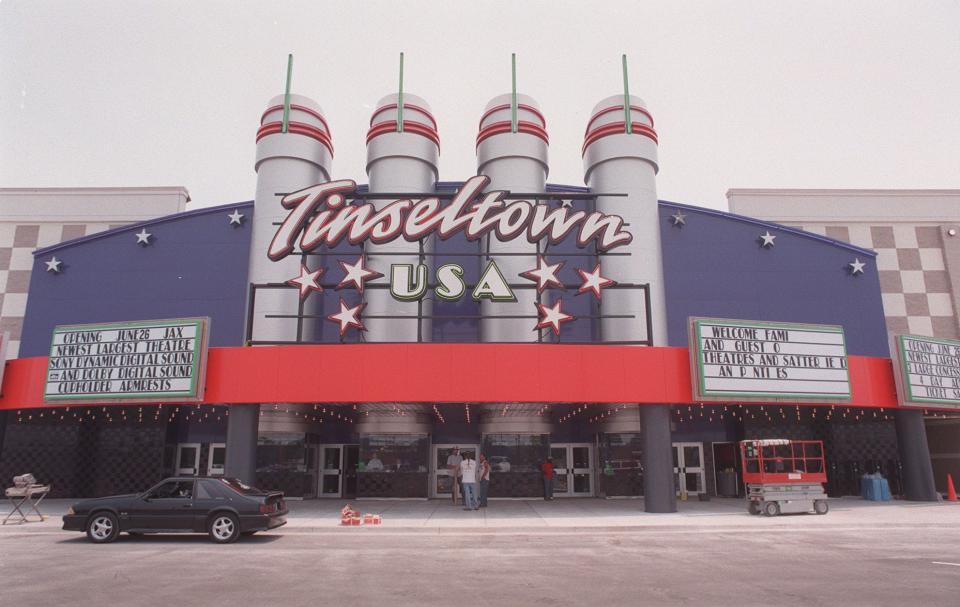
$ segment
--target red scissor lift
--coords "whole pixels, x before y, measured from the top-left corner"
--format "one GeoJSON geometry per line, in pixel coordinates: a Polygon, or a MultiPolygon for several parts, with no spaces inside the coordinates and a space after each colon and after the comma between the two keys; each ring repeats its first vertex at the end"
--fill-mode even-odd
{"type": "Polygon", "coordinates": [[[775,516],[781,513],[797,513],[813,511],[817,514],[826,514],[829,508],[823,485],[827,480],[822,441],[808,440],[765,439],[740,441],[743,479],[747,489],[748,510],[752,514],[762,513],[768,516],[775,516]]]}

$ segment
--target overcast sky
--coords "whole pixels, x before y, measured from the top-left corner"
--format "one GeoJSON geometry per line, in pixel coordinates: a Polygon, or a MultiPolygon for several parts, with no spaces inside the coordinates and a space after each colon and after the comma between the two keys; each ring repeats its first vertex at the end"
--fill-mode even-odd
{"type": "Polygon", "coordinates": [[[251,199],[255,190],[254,135],[269,98],[283,92],[287,52],[295,54],[293,90],[319,101],[331,127],[335,148],[334,177],[364,181],[365,137],[372,108],[380,97],[396,90],[399,51],[406,54],[405,90],[428,99],[440,124],[442,180],[461,180],[475,173],[474,144],[478,119],[488,99],[510,88],[510,52],[517,52],[519,91],[536,97],[545,112],[551,145],[551,183],[583,184],[580,150],[588,113],[601,98],[621,91],[620,54],[628,54],[631,92],[644,98],[654,117],[660,140],[659,198],[726,209],[725,191],[742,187],[869,188],[960,188],[960,5],[959,1],[697,2],[455,2],[236,2],[46,1],[0,0],[0,187],[184,185],[191,191],[193,208],[251,199]]]}

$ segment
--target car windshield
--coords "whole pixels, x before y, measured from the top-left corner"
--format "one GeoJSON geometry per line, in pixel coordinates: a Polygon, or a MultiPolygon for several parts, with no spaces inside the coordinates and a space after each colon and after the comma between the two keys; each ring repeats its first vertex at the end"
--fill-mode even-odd
{"type": "Polygon", "coordinates": [[[247,485],[236,479],[228,478],[222,478],[220,481],[235,491],[244,495],[266,495],[266,492],[251,486],[247,485]]]}

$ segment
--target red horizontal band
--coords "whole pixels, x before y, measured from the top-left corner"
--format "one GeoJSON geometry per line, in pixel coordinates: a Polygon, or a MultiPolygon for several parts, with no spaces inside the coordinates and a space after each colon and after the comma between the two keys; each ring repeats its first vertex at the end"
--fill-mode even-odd
{"type": "MultiPolygon", "coordinates": [[[[410,133],[423,136],[434,142],[440,148],[440,142],[438,133],[433,129],[421,123],[404,121],[404,133],[410,133]]],[[[397,121],[389,121],[379,123],[369,129],[366,140],[367,146],[372,139],[380,135],[393,132],[397,132],[397,121]]]]}
{"type": "MultiPolygon", "coordinates": [[[[319,120],[322,123],[325,130],[330,134],[330,129],[323,115],[308,107],[296,104],[291,104],[291,110],[297,110],[308,114],[319,120]]],[[[283,109],[283,105],[276,105],[268,108],[261,117],[261,125],[262,125],[268,114],[274,111],[281,110],[283,109]]]]}
{"type": "MultiPolygon", "coordinates": [[[[480,402],[698,404],[693,398],[689,354],[687,348],[602,345],[481,344],[407,344],[316,345],[210,348],[203,404],[280,403],[422,402],[444,403],[480,402]]],[[[852,401],[837,406],[897,408],[897,397],[890,358],[849,356],[852,401]]],[[[48,362],[47,356],[8,360],[0,410],[63,407],[70,403],[45,404],[42,397],[48,362]]]]}
{"type": "MultiPolygon", "coordinates": [[[[288,122],[288,133],[303,135],[315,139],[324,145],[330,152],[332,156],[334,153],[333,147],[328,134],[315,126],[297,122],[288,122]]],[[[271,122],[260,127],[257,132],[256,141],[268,135],[282,133],[282,122],[271,122]]]]}
{"type": "MultiPolygon", "coordinates": [[[[509,121],[495,122],[481,130],[478,134],[476,142],[477,147],[483,141],[488,138],[495,135],[512,132],[512,123],[509,121]]],[[[535,123],[524,121],[519,121],[517,127],[519,133],[534,135],[549,144],[549,139],[547,131],[535,123]]]]}
{"type": "MultiPolygon", "coordinates": [[[[588,146],[598,140],[604,137],[617,134],[626,134],[625,122],[617,122],[604,125],[587,134],[582,149],[582,155],[584,154],[588,146]]],[[[632,124],[632,134],[637,135],[646,136],[658,144],[658,138],[654,129],[647,125],[636,122],[632,124]]]]}
{"type": "MultiPolygon", "coordinates": [[[[404,109],[412,109],[425,115],[433,125],[434,130],[439,128],[436,121],[430,112],[426,109],[420,106],[406,103],[404,103],[404,109]]],[[[372,115],[370,121],[370,126],[373,126],[375,118],[381,113],[387,110],[397,108],[398,104],[394,103],[392,104],[384,105],[376,110],[372,115]]],[[[405,116],[404,123],[406,129],[408,121],[405,116]]]]}
{"type": "MultiPolygon", "coordinates": [[[[522,109],[530,112],[536,115],[541,120],[542,126],[545,130],[546,126],[546,120],[542,113],[536,108],[527,104],[518,104],[518,109],[522,109]]],[[[508,109],[512,106],[509,104],[502,104],[488,109],[481,117],[477,128],[482,128],[483,121],[492,113],[505,109],[508,109]]]]}
{"type": "MultiPolygon", "coordinates": [[[[622,114],[624,111],[624,107],[622,104],[617,106],[611,106],[603,109],[594,114],[588,121],[585,133],[590,131],[591,127],[597,118],[612,112],[619,112],[622,114]]],[[[655,125],[653,118],[649,111],[641,106],[631,105],[631,111],[636,111],[641,113],[649,119],[651,128],[656,126],[655,125]]]]}

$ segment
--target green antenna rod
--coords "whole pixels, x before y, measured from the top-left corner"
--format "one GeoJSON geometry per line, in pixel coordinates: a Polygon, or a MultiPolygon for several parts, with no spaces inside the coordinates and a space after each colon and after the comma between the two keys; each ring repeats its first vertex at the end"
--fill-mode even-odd
{"type": "Polygon", "coordinates": [[[397,132],[402,133],[403,131],[403,109],[404,105],[403,100],[403,78],[404,58],[404,54],[402,51],[400,54],[399,79],[399,88],[397,108],[397,132]]]}
{"type": "Polygon", "coordinates": [[[625,125],[625,131],[628,135],[632,133],[632,127],[631,106],[628,81],[627,58],[624,53],[622,56],[623,77],[624,99],[625,125]]]}
{"type": "Polygon", "coordinates": [[[511,119],[512,133],[518,133],[518,105],[516,77],[516,54],[512,53],[511,59],[512,63],[512,98],[511,103],[512,117],[511,119]]]}
{"type": "Polygon", "coordinates": [[[287,133],[289,124],[290,103],[293,58],[293,54],[288,54],[287,70],[285,91],[282,126],[282,133],[287,133]]]}

